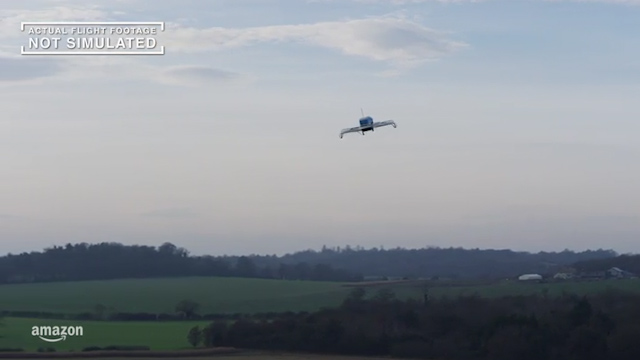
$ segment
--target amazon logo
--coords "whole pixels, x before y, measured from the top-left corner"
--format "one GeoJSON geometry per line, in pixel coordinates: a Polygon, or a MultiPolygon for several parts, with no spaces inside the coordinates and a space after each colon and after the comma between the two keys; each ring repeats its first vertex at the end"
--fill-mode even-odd
{"type": "Polygon", "coordinates": [[[37,337],[46,342],[53,343],[63,341],[70,337],[83,336],[84,331],[82,326],[33,326],[31,334],[32,336],[37,337]]]}

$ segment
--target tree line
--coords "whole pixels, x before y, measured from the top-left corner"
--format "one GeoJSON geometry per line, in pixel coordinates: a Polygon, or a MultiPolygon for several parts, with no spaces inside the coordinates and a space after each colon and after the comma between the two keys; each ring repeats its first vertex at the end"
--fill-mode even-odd
{"type": "Polygon", "coordinates": [[[48,248],[41,252],[22,253],[17,255],[9,254],[0,258],[0,283],[12,283],[116,279],[129,278],[176,277],[191,276],[211,276],[322,281],[358,281],[362,279],[362,275],[323,264],[311,265],[305,262],[291,263],[274,263],[262,266],[256,264],[254,260],[246,256],[234,257],[190,256],[187,250],[166,242],[158,247],[134,245],[129,246],[118,243],[106,243],[92,244],[80,243],[48,248]]]}
{"type": "Polygon", "coordinates": [[[490,299],[473,296],[463,296],[453,299],[429,299],[426,293],[424,301],[409,300],[400,302],[390,290],[382,290],[372,298],[366,298],[363,290],[359,288],[354,290],[339,308],[325,309],[313,313],[291,314],[272,320],[241,319],[234,322],[215,321],[204,328],[193,327],[186,336],[193,346],[225,346],[252,349],[368,356],[385,356],[428,359],[471,360],[542,360],[628,360],[640,358],[640,343],[636,340],[640,330],[640,295],[610,290],[587,298],[568,294],[551,298],[544,294],[527,296],[514,296],[490,299]]]}
{"type": "Polygon", "coordinates": [[[624,254],[616,257],[611,257],[594,259],[577,262],[574,266],[578,271],[592,272],[605,271],[613,267],[617,267],[635,274],[640,274],[640,255],[628,254],[624,254]]]}
{"type": "Polygon", "coordinates": [[[0,283],[10,283],[164,277],[197,276],[245,277],[256,278],[325,281],[359,281],[368,276],[420,278],[425,277],[431,278],[435,277],[461,279],[492,279],[517,276],[523,273],[551,273],[560,267],[591,260],[612,261],[617,254],[610,250],[575,252],[570,251],[529,253],[506,250],[488,250],[453,248],[393,249],[352,247],[336,248],[323,247],[320,251],[307,250],[281,256],[273,255],[219,256],[193,256],[185,249],[167,242],[158,247],[112,243],[87,244],[81,243],[50,247],[42,251],[8,255],[0,257],[0,283]]]}
{"type": "Polygon", "coordinates": [[[394,249],[353,247],[348,246],[331,248],[325,246],[320,250],[307,250],[281,256],[249,256],[257,265],[266,266],[282,263],[287,264],[301,262],[312,264],[325,264],[352,272],[375,276],[446,278],[463,279],[493,279],[517,276],[526,273],[552,274],[563,267],[569,266],[577,262],[595,259],[611,259],[618,255],[612,250],[590,250],[579,252],[566,250],[559,252],[542,252],[534,253],[509,250],[449,248],[430,247],[419,249],[407,249],[398,247],[394,249]]]}

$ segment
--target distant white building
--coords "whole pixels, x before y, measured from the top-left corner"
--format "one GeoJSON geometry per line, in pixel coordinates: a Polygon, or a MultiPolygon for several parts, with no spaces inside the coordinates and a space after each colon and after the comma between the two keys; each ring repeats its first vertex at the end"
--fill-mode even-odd
{"type": "Polygon", "coordinates": [[[621,269],[617,267],[613,267],[607,271],[608,275],[612,277],[619,278],[627,278],[634,277],[634,274],[631,273],[627,271],[621,269]]]}
{"type": "Polygon", "coordinates": [[[571,279],[574,277],[573,274],[569,273],[556,273],[553,277],[554,279],[558,279],[565,280],[571,279]]]}
{"type": "Polygon", "coordinates": [[[518,280],[523,281],[538,281],[543,279],[541,275],[537,274],[525,274],[518,277],[518,280]]]}

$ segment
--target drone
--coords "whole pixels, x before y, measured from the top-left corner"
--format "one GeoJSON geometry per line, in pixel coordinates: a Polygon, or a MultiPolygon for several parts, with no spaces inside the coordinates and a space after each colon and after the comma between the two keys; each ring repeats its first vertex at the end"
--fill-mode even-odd
{"type": "Polygon", "coordinates": [[[374,122],[372,117],[368,116],[365,116],[363,110],[361,109],[362,116],[359,120],[360,126],[356,127],[348,128],[341,130],[340,135],[340,139],[342,139],[344,134],[354,132],[361,132],[363,136],[368,131],[374,131],[375,128],[385,126],[391,125],[395,128],[397,127],[396,123],[392,120],[383,121],[379,122],[374,122]]]}

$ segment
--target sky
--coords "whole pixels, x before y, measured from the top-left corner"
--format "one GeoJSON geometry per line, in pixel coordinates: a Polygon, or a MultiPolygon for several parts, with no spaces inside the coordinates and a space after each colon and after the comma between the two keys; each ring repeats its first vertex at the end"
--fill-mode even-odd
{"type": "Polygon", "coordinates": [[[169,241],[196,254],[280,254],[324,246],[507,248],[526,251],[613,249],[621,253],[640,252],[640,105],[640,1],[527,1],[239,0],[197,1],[193,0],[47,1],[1,1],[0,7],[0,254],[35,251],[55,245],[81,242],[156,245],[169,241]],[[167,52],[162,56],[20,56],[20,46],[27,42],[20,21],[164,21],[167,29],[157,38],[167,52]],[[393,119],[399,127],[382,127],[372,133],[338,136],[341,129],[358,125],[361,109],[377,121],[393,119]]]}

